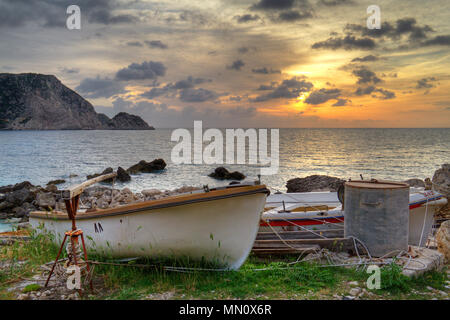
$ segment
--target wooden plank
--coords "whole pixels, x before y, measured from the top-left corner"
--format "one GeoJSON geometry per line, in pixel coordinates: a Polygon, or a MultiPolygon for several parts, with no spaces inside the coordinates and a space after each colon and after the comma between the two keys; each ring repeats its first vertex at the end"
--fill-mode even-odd
{"type": "Polygon", "coordinates": [[[329,230],[312,230],[315,232],[303,231],[281,231],[276,233],[272,232],[258,232],[256,240],[279,240],[279,236],[283,239],[317,239],[322,238],[317,235],[317,233],[327,238],[344,238],[344,229],[331,229],[329,230]]]}
{"type": "Polygon", "coordinates": [[[287,240],[282,241],[280,240],[257,240],[254,242],[253,249],[266,248],[280,248],[292,246],[311,245],[316,245],[321,248],[325,248],[330,250],[347,251],[353,249],[353,242],[351,238],[334,238],[330,239],[309,239],[287,240]]]}
{"type": "Polygon", "coordinates": [[[78,185],[73,186],[65,190],[62,190],[62,198],[65,199],[71,199],[76,196],[81,194],[86,188],[94,184],[108,179],[115,178],[117,175],[117,173],[109,173],[111,174],[107,174],[96,177],[88,180],[78,185]]]}

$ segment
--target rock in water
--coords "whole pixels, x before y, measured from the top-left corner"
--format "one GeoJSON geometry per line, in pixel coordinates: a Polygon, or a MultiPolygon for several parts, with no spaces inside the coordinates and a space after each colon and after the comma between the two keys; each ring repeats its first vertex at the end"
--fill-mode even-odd
{"type": "MultiPolygon", "coordinates": [[[[102,173],[96,173],[91,175],[87,175],[87,179],[89,180],[97,177],[102,175],[109,174],[114,172],[112,168],[111,167],[107,167],[102,173]]],[[[108,183],[112,183],[112,179],[107,179],[102,182],[108,183]]]]}
{"type": "Polygon", "coordinates": [[[160,171],[164,169],[165,169],[166,165],[165,161],[162,159],[156,159],[150,162],[147,162],[143,160],[127,169],[126,172],[130,174],[145,173],[151,173],[156,171],[160,171]]]}
{"type": "Polygon", "coordinates": [[[0,129],[17,130],[38,130],[85,129],[140,130],[150,130],[154,129],[139,117],[124,113],[120,113],[112,119],[103,114],[98,114],[92,105],[75,92],[61,83],[55,76],[31,73],[16,74],[6,73],[0,73],[0,129]]]}
{"type": "Polygon", "coordinates": [[[217,167],[214,172],[208,175],[210,177],[220,180],[241,180],[245,179],[245,175],[237,171],[233,172],[230,173],[226,168],[222,167],[217,167]]]}
{"type": "Polygon", "coordinates": [[[437,247],[438,251],[442,253],[445,257],[446,263],[450,263],[450,220],[448,220],[441,224],[441,225],[439,229],[436,234],[435,238],[437,243],[437,247]]]}
{"type": "Polygon", "coordinates": [[[121,167],[118,167],[117,172],[117,179],[122,182],[127,182],[131,180],[131,178],[129,174],[121,167]]]}
{"type": "Polygon", "coordinates": [[[336,177],[327,176],[323,175],[312,175],[304,178],[295,178],[287,181],[287,193],[300,192],[324,191],[328,191],[336,192],[341,185],[346,181],[336,177]]]}
{"type": "Polygon", "coordinates": [[[61,184],[67,182],[63,179],[56,179],[58,180],[53,180],[48,182],[47,185],[56,185],[61,184]]]}

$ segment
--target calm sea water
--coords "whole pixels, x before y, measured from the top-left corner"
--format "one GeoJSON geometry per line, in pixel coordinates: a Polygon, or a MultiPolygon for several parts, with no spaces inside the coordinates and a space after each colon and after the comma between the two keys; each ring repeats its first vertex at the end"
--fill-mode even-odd
{"type": "MultiPolygon", "coordinates": [[[[154,131],[0,131],[0,185],[12,184],[26,180],[34,184],[45,185],[49,180],[67,179],[66,185],[77,183],[83,180],[87,174],[99,172],[108,167],[116,168],[121,165],[125,169],[143,159],[150,161],[156,158],[162,158],[169,164],[164,172],[155,174],[144,174],[133,176],[132,182],[125,185],[135,191],[151,188],[164,189],[173,189],[185,185],[201,186],[207,184],[212,187],[228,183],[215,180],[207,176],[217,165],[177,165],[170,162],[171,148],[177,143],[170,141],[172,129],[158,129],[154,131]],[[69,178],[69,174],[78,174],[77,178],[69,178]]],[[[262,182],[266,184],[273,190],[286,191],[285,184],[288,179],[315,174],[322,174],[355,179],[361,174],[366,178],[403,180],[414,177],[423,178],[432,176],[442,163],[450,162],[450,129],[280,129],[280,167],[277,175],[262,177],[262,182]]],[[[249,180],[255,180],[259,171],[258,165],[225,165],[231,170],[238,170],[246,174],[249,180]]],[[[126,186],[117,184],[117,188],[126,186]]]]}

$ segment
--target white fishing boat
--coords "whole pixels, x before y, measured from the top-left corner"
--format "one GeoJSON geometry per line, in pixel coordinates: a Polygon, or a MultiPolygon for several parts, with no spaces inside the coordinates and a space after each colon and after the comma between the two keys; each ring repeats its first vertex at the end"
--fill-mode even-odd
{"type": "MultiPolygon", "coordinates": [[[[106,209],[99,209],[92,211],[79,211],[76,215],[76,227],[83,231],[86,241],[87,251],[118,258],[137,257],[166,258],[187,258],[191,260],[200,260],[213,262],[228,269],[237,269],[243,264],[251,250],[254,241],[256,237],[268,190],[264,185],[240,185],[194,192],[162,199],[142,202],[106,209]]],[[[49,232],[55,234],[55,243],[61,243],[66,231],[71,229],[72,223],[66,212],[40,212],[30,213],[30,224],[39,232],[49,232]]],[[[72,199],[73,192],[69,192],[66,197],[72,199]]]]}
{"type": "MultiPolygon", "coordinates": [[[[266,202],[265,211],[262,216],[260,227],[260,232],[283,231],[338,229],[344,229],[344,212],[337,192],[308,192],[306,193],[295,193],[275,194],[269,195],[266,202]]],[[[432,190],[425,190],[422,188],[410,188],[409,203],[410,216],[409,217],[409,244],[424,246],[432,227],[434,220],[434,213],[447,203],[447,199],[441,194],[432,190]]]]}

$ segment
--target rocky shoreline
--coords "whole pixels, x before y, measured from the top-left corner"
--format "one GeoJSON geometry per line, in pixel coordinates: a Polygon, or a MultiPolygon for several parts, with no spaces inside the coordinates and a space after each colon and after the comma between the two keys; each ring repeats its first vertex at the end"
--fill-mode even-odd
{"type": "MultiPolygon", "coordinates": [[[[0,187],[0,219],[18,218],[22,222],[27,222],[30,211],[41,210],[65,210],[64,202],[56,184],[64,183],[64,180],[55,180],[50,182],[44,187],[36,186],[27,181],[11,185],[0,187]]],[[[183,186],[174,190],[163,190],[150,189],[135,193],[128,188],[118,189],[111,186],[100,185],[88,188],[81,196],[81,207],[90,210],[97,208],[103,209],[129,203],[152,200],[200,189],[199,187],[189,186],[183,186]]],[[[288,192],[336,191],[346,181],[340,178],[322,175],[312,175],[301,178],[288,179],[286,186],[288,192]]],[[[404,181],[412,186],[429,188],[433,187],[450,199],[450,164],[445,164],[433,174],[433,179],[412,179],[404,181]]],[[[143,160],[127,169],[120,167],[115,171],[119,174],[116,179],[122,182],[129,182],[134,174],[154,172],[160,172],[166,168],[166,162],[162,159],[156,159],[150,162],[143,160]]],[[[219,167],[210,176],[220,180],[228,179],[241,180],[245,178],[242,173],[236,172],[231,173],[223,167],[219,167]]],[[[104,174],[113,172],[113,168],[107,168],[103,172],[87,175],[88,179],[104,174]]],[[[443,211],[448,212],[448,205],[443,211]]],[[[111,180],[104,183],[114,182],[111,180]]],[[[234,181],[230,183],[238,183],[234,181]]]]}

